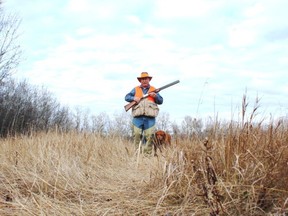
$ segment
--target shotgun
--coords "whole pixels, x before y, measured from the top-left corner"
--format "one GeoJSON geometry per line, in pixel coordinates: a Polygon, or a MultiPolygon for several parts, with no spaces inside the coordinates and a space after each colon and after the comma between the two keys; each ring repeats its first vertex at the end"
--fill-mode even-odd
{"type": "MultiPolygon", "coordinates": [[[[164,89],[176,84],[180,82],[181,81],[177,80],[175,81],[170,83],[152,91],[153,92],[157,93],[164,89]]],[[[131,108],[137,104],[137,102],[135,101],[133,101],[124,106],[126,112],[131,108]]],[[[146,94],[141,98],[141,100],[148,97],[150,95],[146,94]]]]}

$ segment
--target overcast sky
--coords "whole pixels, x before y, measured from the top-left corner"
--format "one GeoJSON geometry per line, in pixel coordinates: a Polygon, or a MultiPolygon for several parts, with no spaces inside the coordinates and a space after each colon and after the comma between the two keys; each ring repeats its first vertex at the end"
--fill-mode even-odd
{"type": "Polygon", "coordinates": [[[110,114],[123,112],[125,103],[124,97],[132,88],[139,84],[136,78],[143,71],[148,71],[153,77],[151,84],[158,87],[179,79],[181,83],[160,92],[165,101],[160,107],[162,112],[169,113],[171,120],[180,120],[187,115],[199,118],[217,117],[237,120],[240,111],[243,93],[247,95],[251,110],[257,96],[261,99],[259,113],[266,118],[273,116],[286,116],[288,105],[288,81],[287,77],[288,63],[288,0],[282,0],[125,0],[60,0],[4,0],[4,7],[8,12],[17,13],[22,20],[20,43],[24,51],[23,61],[18,69],[17,77],[26,79],[33,84],[46,86],[64,105],[84,107],[96,114],[103,112],[110,114]]]}

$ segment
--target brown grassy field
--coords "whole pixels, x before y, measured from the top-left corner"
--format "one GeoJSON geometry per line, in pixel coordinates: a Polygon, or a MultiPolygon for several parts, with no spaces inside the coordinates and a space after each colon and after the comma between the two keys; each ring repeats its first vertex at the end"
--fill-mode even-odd
{"type": "Polygon", "coordinates": [[[204,139],[195,136],[191,140],[174,137],[172,148],[166,149],[156,157],[152,156],[136,155],[131,142],[115,137],[102,137],[92,134],[71,132],[67,133],[52,132],[35,134],[28,136],[11,137],[0,139],[0,159],[1,163],[0,184],[0,215],[140,215],[163,215],[167,216],[182,215],[288,215],[288,126],[280,122],[276,124],[271,124],[264,130],[260,125],[238,124],[231,124],[224,128],[217,123],[204,139]]]}

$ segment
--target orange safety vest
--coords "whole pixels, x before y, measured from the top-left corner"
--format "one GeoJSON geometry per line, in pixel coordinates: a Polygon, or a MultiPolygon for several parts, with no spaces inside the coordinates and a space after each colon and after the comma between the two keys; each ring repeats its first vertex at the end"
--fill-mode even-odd
{"type": "MultiPolygon", "coordinates": [[[[143,92],[140,86],[136,86],[138,87],[135,87],[135,96],[139,98],[142,98],[143,96],[143,92]]],[[[155,90],[156,88],[152,86],[151,85],[148,91],[148,93],[149,93],[155,90]]],[[[155,98],[154,98],[150,96],[148,96],[147,99],[155,103],[155,98]]]]}

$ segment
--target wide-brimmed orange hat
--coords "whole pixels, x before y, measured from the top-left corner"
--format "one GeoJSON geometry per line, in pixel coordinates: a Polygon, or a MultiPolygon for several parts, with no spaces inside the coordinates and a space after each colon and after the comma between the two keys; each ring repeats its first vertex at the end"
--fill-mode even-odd
{"type": "Polygon", "coordinates": [[[141,82],[139,81],[143,78],[147,78],[147,77],[151,80],[152,78],[153,77],[149,76],[148,72],[141,72],[141,73],[140,77],[137,77],[138,81],[141,82]]]}

